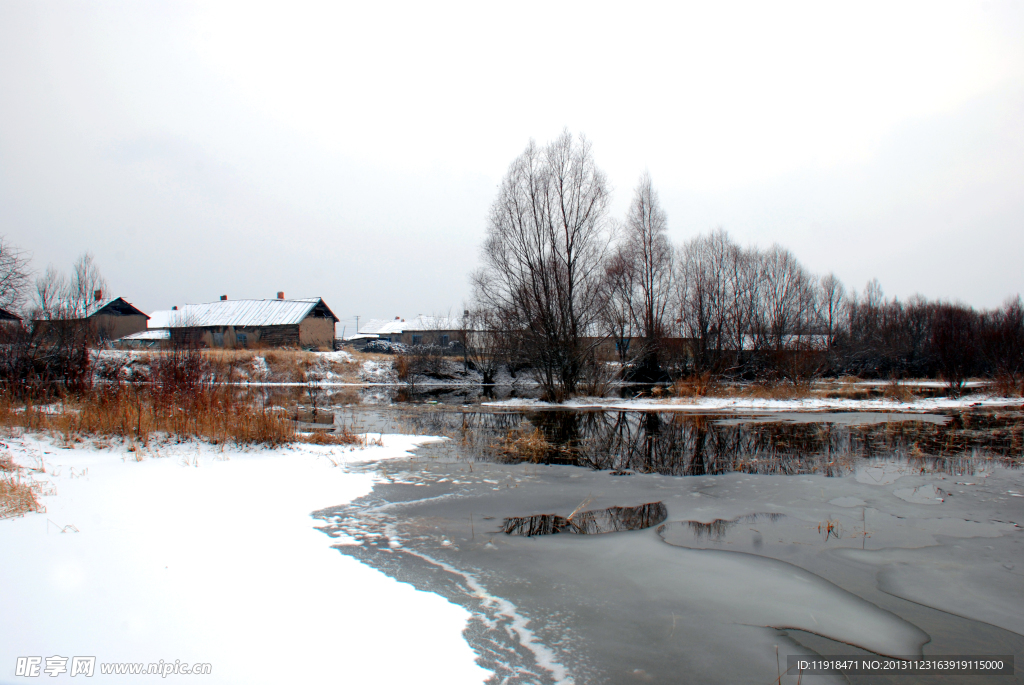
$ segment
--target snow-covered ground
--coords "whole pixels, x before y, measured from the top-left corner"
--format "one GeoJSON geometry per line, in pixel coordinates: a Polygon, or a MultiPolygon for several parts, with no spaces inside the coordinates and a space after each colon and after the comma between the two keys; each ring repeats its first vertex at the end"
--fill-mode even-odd
{"type": "MultiPolygon", "coordinates": [[[[318,531],[310,512],[368,494],[376,476],[348,468],[352,463],[401,457],[428,438],[385,434],[382,447],[306,446],[246,452],[202,444],[157,447],[137,455],[120,448],[57,448],[39,435],[10,439],[1,447],[21,466],[44,470],[30,475],[44,484],[46,512],[0,521],[0,618],[0,683],[33,682],[41,679],[15,676],[18,657],[52,657],[96,656],[94,682],[133,682],[132,677],[100,674],[102,663],[209,663],[213,671],[201,679],[209,683],[479,683],[488,677],[463,637],[469,612],[433,594],[418,591],[331,549],[338,541],[318,531]]],[[[41,674],[46,682],[66,682],[69,672],[53,678],[41,674]]],[[[170,681],[190,677],[171,674],[170,681]]]]}
{"type": "Polygon", "coordinates": [[[592,409],[644,411],[813,411],[836,410],[919,412],[928,412],[971,407],[1006,406],[1021,406],[1024,402],[1021,398],[1005,398],[979,394],[953,398],[923,398],[908,402],[880,399],[811,398],[803,399],[765,399],[741,397],[705,397],[660,399],[652,398],[625,399],[588,397],[575,399],[559,404],[527,398],[518,398],[482,403],[489,407],[523,408],[592,409]]]}

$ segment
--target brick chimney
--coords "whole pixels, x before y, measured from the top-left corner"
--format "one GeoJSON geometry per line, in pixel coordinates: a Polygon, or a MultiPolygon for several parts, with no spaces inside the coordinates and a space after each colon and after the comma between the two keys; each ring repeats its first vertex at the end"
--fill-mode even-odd
{"type": "Polygon", "coordinates": [[[277,299],[281,300],[285,299],[284,296],[284,292],[282,291],[278,291],[277,295],[277,299]]]}
{"type": "Polygon", "coordinates": [[[221,301],[226,301],[228,298],[228,296],[226,295],[221,295],[220,298],[221,301]]]}
{"type": "Polygon", "coordinates": [[[100,289],[94,291],[94,299],[97,303],[103,299],[103,291],[100,289]]]}

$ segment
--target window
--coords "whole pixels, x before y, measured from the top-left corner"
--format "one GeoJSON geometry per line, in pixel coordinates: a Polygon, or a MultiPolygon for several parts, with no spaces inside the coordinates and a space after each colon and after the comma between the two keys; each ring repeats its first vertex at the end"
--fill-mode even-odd
{"type": "Polygon", "coordinates": [[[420,344],[422,339],[422,335],[412,335],[412,345],[416,345],[420,344]]]}
{"type": "Polygon", "coordinates": [[[237,346],[242,347],[247,347],[247,334],[243,333],[237,333],[236,338],[237,346]]]}
{"type": "Polygon", "coordinates": [[[446,347],[449,343],[449,335],[442,335],[441,338],[441,345],[446,347]]]}

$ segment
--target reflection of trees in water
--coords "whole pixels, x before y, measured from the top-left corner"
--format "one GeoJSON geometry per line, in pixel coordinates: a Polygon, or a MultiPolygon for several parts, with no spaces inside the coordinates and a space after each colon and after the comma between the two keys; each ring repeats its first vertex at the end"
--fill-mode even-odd
{"type": "Polygon", "coordinates": [[[708,523],[690,520],[685,522],[697,540],[702,540],[722,541],[731,526],[738,524],[746,524],[767,522],[774,523],[784,518],[785,514],[773,513],[756,513],[739,517],[735,519],[716,519],[708,523]]]}
{"type": "Polygon", "coordinates": [[[823,473],[827,475],[841,475],[849,469],[848,459],[851,455],[849,430],[829,424],[812,425],[774,424],[720,424],[712,417],[698,415],[616,412],[595,416],[595,423],[603,420],[604,426],[593,425],[579,452],[578,463],[598,469],[630,470],[645,473],[655,472],[670,475],[712,475],[738,471],[766,474],[823,473]]]}
{"type": "Polygon", "coordinates": [[[1021,412],[996,412],[982,415],[956,414],[945,426],[916,420],[853,426],[830,423],[727,423],[716,415],[625,411],[542,411],[528,412],[431,411],[415,413],[411,419],[417,432],[450,436],[459,441],[463,453],[477,458],[517,461],[514,455],[494,449],[497,443],[514,431],[540,429],[552,448],[543,462],[584,466],[595,469],[671,475],[712,475],[733,472],[785,475],[811,473],[833,476],[845,475],[861,458],[888,457],[908,462],[912,467],[958,475],[974,473],[980,463],[994,456],[1009,465],[1019,465],[1023,448],[1021,412]]]}
{"type": "Polygon", "coordinates": [[[927,470],[959,474],[974,473],[980,460],[993,456],[1017,463],[1021,455],[1021,424],[1020,415],[957,417],[946,426],[916,421],[895,422],[856,426],[827,423],[722,423],[714,416],[690,414],[622,411],[574,413],[558,411],[558,431],[549,431],[552,418],[529,416],[553,442],[571,438],[575,463],[597,469],[624,470],[671,475],[710,475],[734,472],[782,475],[808,473],[839,477],[850,471],[858,459],[883,456],[902,459],[927,470]],[[964,430],[965,423],[973,428],[964,430]]]}
{"type": "Polygon", "coordinates": [[[687,524],[693,533],[695,538],[718,541],[722,540],[726,534],[729,527],[735,522],[731,520],[716,519],[709,523],[705,523],[697,521],[687,521],[687,524]]]}

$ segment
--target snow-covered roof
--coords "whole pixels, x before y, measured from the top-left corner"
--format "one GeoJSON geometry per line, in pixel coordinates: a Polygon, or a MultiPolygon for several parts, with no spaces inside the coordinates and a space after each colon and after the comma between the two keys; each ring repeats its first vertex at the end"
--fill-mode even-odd
{"type": "Polygon", "coordinates": [[[154,328],[118,338],[119,341],[153,341],[168,340],[170,337],[170,331],[166,328],[154,328]]]}
{"type": "Polygon", "coordinates": [[[211,327],[221,326],[251,327],[298,324],[304,319],[318,306],[322,306],[325,314],[337,321],[336,317],[320,298],[303,299],[223,300],[210,303],[184,305],[175,310],[154,311],[150,316],[150,328],[211,327]]]}
{"type": "Polygon", "coordinates": [[[407,331],[419,332],[426,331],[438,331],[461,330],[462,323],[460,318],[454,317],[431,316],[420,315],[414,319],[407,321],[403,319],[388,320],[384,319],[371,319],[359,327],[358,334],[372,334],[381,335],[400,334],[407,331]]]}

